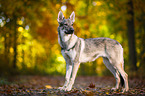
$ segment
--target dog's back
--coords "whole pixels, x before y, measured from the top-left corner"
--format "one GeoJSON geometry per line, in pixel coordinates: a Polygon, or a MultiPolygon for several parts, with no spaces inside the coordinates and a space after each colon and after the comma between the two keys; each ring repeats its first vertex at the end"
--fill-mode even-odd
{"type": "MultiPolygon", "coordinates": [[[[94,38],[84,39],[84,43],[83,41],[82,46],[84,46],[83,49],[80,50],[83,50],[81,54],[84,54],[80,56],[82,62],[90,61],[97,60],[95,59],[99,57],[102,56],[100,57],[114,58],[118,58],[117,61],[120,58],[124,59],[123,58],[123,49],[120,43],[115,40],[108,38],[100,37],[102,38],[94,38]],[[86,61],[83,61],[84,60],[86,61]]],[[[122,60],[119,61],[122,62],[122,60]]]]}

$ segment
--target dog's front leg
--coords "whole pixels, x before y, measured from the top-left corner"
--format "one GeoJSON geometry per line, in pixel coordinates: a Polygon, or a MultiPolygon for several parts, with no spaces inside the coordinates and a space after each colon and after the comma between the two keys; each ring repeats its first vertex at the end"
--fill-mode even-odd
{"type": "Polygon", "coordinates": [[[66,88],[69,83],[70,78],[72,70],[72,65],[67,63],[66,66],[66,71],[65,82],[63,88],[66,88]]]}
{"type": "Polygon", "coordinates": [[[70,64],[66,63],[66,71],[65,82],[63,86],[64,87],[60,87],[57,89],[61,90],[65,90],[66,88],[69,83],[70,78],[72,69],[72,65],[70,64]]]}
{"type": "Polygon", "coordinates": [[[80,63],[75,63],[74,62],[73,67],[70,79],[69,83],[65,89],[63,90],[67,91],[70,91],[71,90],[75,80],[76,76],[80,63]]]}
{"type": "Polygon", "coordinates": [[[69,83],[70,78],[72,71],[72,65],[71,60],[62,50],[62,55],[64,56],[66,63],[66,71],[65,82],[63,86],[64,87],[60,87],[57,89],[61,90],[64,90],[67,86],[69,83]]]}

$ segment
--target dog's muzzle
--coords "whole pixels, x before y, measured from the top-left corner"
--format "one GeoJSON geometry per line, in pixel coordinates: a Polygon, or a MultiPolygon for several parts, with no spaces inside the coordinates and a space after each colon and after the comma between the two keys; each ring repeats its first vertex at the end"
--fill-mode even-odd
{"type": "Polygon", "coordinates": [[[67,31],[64,32],[67,34],[71,34],[75,31],[73,30],[75,29],[71,28],[67,31]]]}

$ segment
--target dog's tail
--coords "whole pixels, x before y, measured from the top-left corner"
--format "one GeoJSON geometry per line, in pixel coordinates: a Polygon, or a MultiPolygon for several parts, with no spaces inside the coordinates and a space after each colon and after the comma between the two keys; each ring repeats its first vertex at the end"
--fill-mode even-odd
{"type": "Polygon", "coordinates": [[[123,88],[124,84],[124,80],[122,76],[121,75],[120,73],[121,85],[123,88]]]}

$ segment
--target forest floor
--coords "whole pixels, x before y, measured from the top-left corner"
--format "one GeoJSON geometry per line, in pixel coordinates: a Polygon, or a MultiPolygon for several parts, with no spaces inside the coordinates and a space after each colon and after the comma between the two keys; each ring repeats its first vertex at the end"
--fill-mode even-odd
{"type": "Polygon", "coordinates": [[[107,95],[116,95],[116,96],[120,95],[124,96],[128,95],[133,96],[145,96],[145,79],[135,78],[129,78],[129,86],[130,88],[128,92],[122,93],[121,94],[121,89],[120,89],[116,91],[112,91],[111,88],[112,87],[115,85],[115,81],[114,77],[109,76],[105,77],[106,76],[101,77],[95,76],[79,76],[77,77],[74,85],[72,91],[68,92],[62,92],[56,89],[64,84],[64,77],[62,76],[13,76],[15,77],[10,77],[6,79],[4,78],[0,78],[0,96],[11,95],[15,96],[19,95],[24,96],[22,95],[29,96],[88,96],[107,95]]]}

